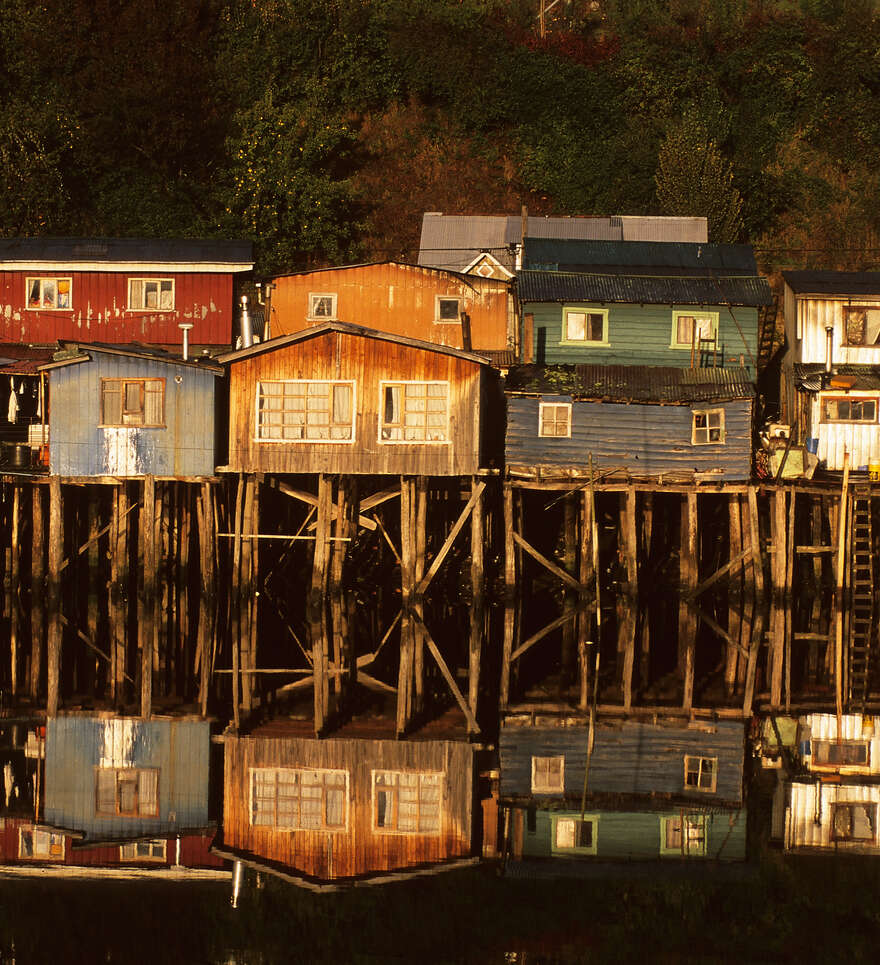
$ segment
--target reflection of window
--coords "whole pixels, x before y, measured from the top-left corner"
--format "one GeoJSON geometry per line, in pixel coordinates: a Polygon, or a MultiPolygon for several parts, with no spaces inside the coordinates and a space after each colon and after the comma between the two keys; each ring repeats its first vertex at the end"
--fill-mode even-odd
{"type": "Polygon", "coordinates": [[[380,439],[387,442],[445,442],[448,438],[448,382],[396,382],[381,384],[380,439]]]}
{"type": "Polygon", "coordinates": [[[354,438],[354,382],[324,382],[304,380],[288,381],[264,381],[258,383],[257,416],[257,441],[351,442],[354,438]]]}
{"type": "Polygon", "coordinates": [[[588,310],[581,308],[563,308],[563,341],[587,344],[607,344],[607,311],[588,310]]]}
{"type": "Polygon", "coordinates": [[[577,817],[558,817],[554,818],[552,850],[576,853],[597,854],[597,821],[595,817],[585,818],[577,817]]]}
{"type": "Polygon", "coordinates": [[[457,297],[437,296],[435,308],[435,321],[440,322],[459,323],[461,314],[460,299],[457,297]]]}
{"type": "Polygon", "coordinates": [[[71,299],[72,279],[68,277],[54,277],[50,278],[26,278],[27,309],[70,309],[72,305],[71,299]]]}
{"type": "Polygon", "coordinates": [[[441,793],[443,775],[439,773],[383,772],[373,773],[374,811],[374,830],[404,833],[436,833],[440,831],[441,793]]]}
{"type": "Polygon", "coordinates": [[[166,858],[166,841],[162,839],[155,839],[127,843],[120,846],[120,859],[125,861],[164,862],[166,858]]]}
{"type": "Polygon", "coordinates": [[[713,444],[723,444],[725,440],[725,414],[723,409],[716,409],[712,410],[693,410],[692,444],[696,445],[713,444]]]}
{"type": "Polygon", "coordinates": [[[843,306],[844,345],[851,346],[872,346],[880,344],[880,307],[852,306],[843,306]]]}
{"type": "Polygon", "coordinates": [[[163,379],[101,379],[101,425],[106,426],[135,426],[158,427],[164,425],[164,391],[165,383],[163,379]]]}
{"type": "Polygon", "coordinates": [[[96,814],[100,816],[126,816],[131,815],[158,816],[158,769],[118,768],[99,768],[96,773],[96,814]]]}
{"type": "Polygon", "coordinates": [[[712,792],[716,791],[717,771],[717,758],[700,757],[685,755],[684,760],[684,779],[685,789],[712,792]]]}
{"type": "Polygon", "coordinates": [[[24,859],[49,860],[63,860],[65,851],[65,840],[63,835],[56,833],[39,829],[21,827],[19,831],[19,858],[24,859]]]}
{"type": "Polygon", "coordinates": [[[165,311],[174,309],[174,279],[138,278],[131,278],[129,282],[128,305],[129,310],[154,310],[165,311]]]}
{"type": "Polygon", "coordinates": [[[541,757],[533,755],[532,764],[531,789],[533,793],[562,793],[564,789],[564,756],[541,757]]]}
{"type": "Polygon", "coordinates": [[[695,344],[699,347],[699,340],[713,340],[717,337],[718,323],[718,313],[673,312],[672,348],[684,348],[689,349],[695,344]]]}
{"type": "Polygon", "coordinates": [[[332,320],[336,319],[336,313],[337,297],[335,293],[309,293],[309,307],[308,318],[311,320],[332,320]]]}
{"type": "Polygon", "coordinates": [[[706,854],[706,828],[707,824],[706,815],[700,814],[682,814],[674,817],[661,818],[661,842],[660,853],[668,855],[701,856],[706,854]]]}
{"type": "Polygon", "coordinates": [[[831,837],[833,841],[866,841],[871,842],[875,841],[876,829],[877,805],[873,803],[849,802],[831,804],[831,837]]]}
{"type": "Polygon", "coordinates": [[[811,757],[813,766],[825,766],[834,767],[852,765],[858,765],[867,766],[869,762],[869,742],[862,741],[811,740],[811,757]]]}
{"type": "Polygon", "coordinates": [[[251,772],[251,798],[250,823],[254,826],[291,830],[312,829],[343,830],[347,825],[348,772],[341,770],[300,769],[284,768],[253,768],[251,772]]]}
{"type": "Polygon", "coordinates": [[[539,403],[539,437],[571,437],[571,413],[572,407],[570,403],[539,403]]]}
{"type": "Polygon", "coordinates": [[[849,397],[831,398],[825,397],[822,401],[822,422],[827,423],[834,422],[877,423],[877,406],[878,400],[874,398],[853,398],[849,397]]]}

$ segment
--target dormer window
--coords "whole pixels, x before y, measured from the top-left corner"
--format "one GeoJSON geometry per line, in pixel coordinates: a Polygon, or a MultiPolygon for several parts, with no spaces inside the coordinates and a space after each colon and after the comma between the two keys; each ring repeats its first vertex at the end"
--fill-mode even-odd
{"type": "Polygon", "coordinates": [[[315,321],[325,321],[336,320],[337,316],[337,295],[334,293],[309,293],[309,304],[308,319],[315,321]]]}
{"type": "Polygon", "coordinates": [[[873,307],[863,306],[843,306],[843,330],[844,346],[875,346],[880,344],[880,306],[873,307]]]}

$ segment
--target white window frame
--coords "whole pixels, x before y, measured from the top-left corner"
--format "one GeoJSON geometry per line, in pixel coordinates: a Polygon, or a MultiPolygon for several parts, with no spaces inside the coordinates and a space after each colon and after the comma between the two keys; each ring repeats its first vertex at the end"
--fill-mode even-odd
{"type": "Polygon", "coordinates": [[[463,300],[461,296],[453,295],[443,295],[439,294],[435,296],[434,324],[453,325],[459,325],[461,320],[461,316],[463,309],[463,300]],[[457,306],[457,313],[454,319],[441,317],[441,313],[440,306],[443,301],[455,302],[457,306]]]}
{"type": "MultiPolygon", "coordinates": [[[[382,445],[408,445],[412,446],[437,445],[449,445],[451,441],[450,436],[450,382],[446,380],[381,380],[379,386],[378,415],[378,442],[382,445]],[[401,420],[405,416],[406,412],[405,402],[406,394],[405,388],[412,385],[426,386],[441,385],[446,388],[445,401],[445,420],[442,439],[426,439],[422,440],[392,439],[383,438],[383,433],[386,428],[384,420],[385,402],[385,393],[387,388],[393,386],[400,386],[404,387],[401,420]]],[[[395,424],[390,428],[398,428],[395,424]]],[[[428,428],[426,424],[425,429],[426,434],[428,428]]],[[[405,428],[402,422],[400,427],[405,428]]],[[[436,429],[440,427],[430,427],[436,429]]]]}
{"type": "Polygon", "coordinates": [[[161,809],[160,798],[160,769],[147,767],[97,767],[95,771],[95,817],[111,819],[121,817],[150,817],[159,818],[161,809]],[[115,772],[114,811],[101,810],[98,789],[99,775],[108,772],[115,772]],[[121,779],[130,780],[134,777],[137,787],[136,793],[137,801],[135,810],[131,811],[121,810],[119,788],[121,779]],[[155,774],[155,810],[146,810],[142,805],[140,794],[141,774],[155,774]]]}
{"type": "Polygon", "coordinates": [[[144,863],[165,863],[167,859],[167,839],[154,839],[134,841],[121,844],[119,850],[119,856],[121,861],[144,863]],[[138,854],[138,849],[144,846],[148,847],[150,854],[138,854]],[[162,849],[160,854],[152,853],[158,848],[162,849]]]}
{"type": "Polygon", "coordinates": [[[578,814],[554,814],[551,823],[551,850],[553,854],[568,855],[597,855],[599,818],[598,814],[586,814],[582,816],[578,814]],[[591,825],[591,843],[587,846],[580,846],[576,845],[568,846],[559,844],[560,825],[566,825],[569,821],[574,825],[573,832],[577,836],[577,825],[582,823],[591,825]]]}
{"type": "Polygon", "coordinates": [[[31,826],[19,826],[19,848],[18,855],[20,860],[33,861],[61,861],[65,860],[66,844],[65,836],[59,833],[31,826]],[[25,835],[30,835],[32,843],[32,854],[27,855],[23,846],[25,835]],[[52,843],[60,841],[60,853],[52,854],[52,843]],[[41,846],[38,851],[38,841],[41,846]]]}
{"type": "Polygon", "coordinates": [[[307,320],[320,322],[337,320],[337,293],[333,292],[310,292],[308,296],[308,309],[307,320]],[[329,298],[331,300],[330,309],[330,314],[317,314],[314,309],[321,300],[329,298]]]}
{"type": "MultiPolygon", "coordinates": [[[[683,317],[693,317],[695,321],[705,319],[709,322],[710,330],[707,340],[717,340],[719,329],[719,313],[710,311],[694,310],[674,310],[672,316],[672,324],[670,348],[676,350],[691,351],[693,341],[683,342],[678,341],[678,333],[679,319],[683,317]]],[[[694,345],[699,351],[699,339],[694,345]]]]}
{"type": "Polygon", "coordinates": [[[684,790],[702,793],[715,793],[717,789],[718,765],[718,758],[699,755],[684,755],[684,790]],[[708,762],[711,766],[711,786],[702,786],[704,768],[708,762]],[[689,774],[696,774],[697,784],[689,783],[688,778],[689,774]]]}
{"type": "MultiPolygon", "coordinates": [[[[581,305],[564,305],[562,311],[562,324],[560,336],[560,345],[575,346],[585,348],[602,348],[610,346],[609,337],[609,310],[581,305]],[[569,337],[568,318],[569,314],[599,315],[602,319],[602,340],[595,340],[586,338],[578,339],[569,337]]],[[[585,333],[587,323],[585,318],[585,333]]]]}
{"type": "Polygon", "coordinates": [[[712,445],[726,445],[726,411],[722,408],[708,408],[706,409],[692,409],[692,437],[691,442],[693,446],[712,445]],[[710,417],[719,417],[719,426],[709,425],[710,417]],[[711,432],[716,429],[720,431],[720,439],[711,439],[711,432]],[[707,422],[706,426],[697,426],[698,417],[704,417],[707,422]],[[698,437],[698,433],[705,434],[705,438],[698,437]]]}
{"type": "Polygon", "coordinates": [[[175,310],[176,300],[176,279],[167,277],[148,277],[132,276],[127,279],[127,312],[145,312],[152,313],[171,312],[175,310]],[[158,306],[154,308],[146,306],[146,294],[144,290],[145,286],[152,283],[157,285],[157,301],[161,302],[161,289],[163,284],[170,283],[171,305],[164,307],[158,306]],[[133,286],[136,282],[144,286],[142,296],[143,306],[133,305],[133,286]]]}
{"type": "Polygon", "coordinates": [[[371,774],[371,828],[375,835],[439,836],[443,830],[445,773],[436,771],[409,771],[394,769],[372,769],[371,774]],[[422,805],[435,802],[422,802],[423,780],[425,787],[436,788],[438,793],[436,804],[437,812],[436,827],[426,830],[415,828],[400,828],[399,807],[400,803],[399,778],[405,775],[418,778],[417,791],[417,826],[421,817],[422,805]],[[394,790],[394,803],[393,826],[378,826],[378,797],[380,790],[394,790]],[[398,780],[385,785],[376,785],[379,776],[393,777],[398,780]]]}
{"type": "Polygon", "coordinates": [[[660,821],[660,856],[697,857],[704,857],[708,854],[707,844],[709,820],[705,813],[682,812],[677,815],[661,816],[660,821]],[[681,844],[677,847],[668,845],[668,834],[671,829],[675,833],[674,826],[677,822],[680,826],[677,832],[681,837],[681,844]],[[691,847],[692,838],[688,832],[692,828],[699,833],[693,836],[699,842],[696,848],[691,847]]]}
{"type": "Polygon", "coordinates": [[[72,276],[27,276],[26,281],[25,304],[27,311],[69,311],[73,310],[72,276]],[[44,285],[48,282],[54,283],[54,304],[44,305],[44,285]],[[67,294],[67,305],[58,305],[59,299],[59,283],[66,283],[68,289],[67,294]],[[39,305],[30,305],[30,296],[31,288],[35,283],[39,285],[39,305]]]}
{"type": "Polygon", "coordinates": [[[344,833],[348,831],[350,806],[350,776],[348,770],[327,768],[259,767],[251,767],[248,774],[249,796],[248,822],[250,827],[265,831],[303,831],[325,833],[344,833]],[[310,787],[321,786],[321,822],[319,826],[308,825],[301,822],[297,824],[278,823],[278,775],[282,773],[292,778],[295,776],[300,779],[304,776],[311,778],[321,777],[321,785],[311,784],[304,785],[310,787]],[[254,823],[254,795],[257,773],[275,775],[275,799],[273,824],[254,823]],[[341,825],[327,824],[326,791],[326,776],[344,777],[343,804],[344,819],[341,825]]]}
{"type": "Polygon", "coordinates": [[[554,402],[539,402],[538,425],[538,436],[541,438],[571,438],[572,432],[572,403],[554,402]],[[550,408],[559,409],[563,409],[567,410],[567,431],[562,434],[553,434],[544,432],[544,414],[545,410],[550,408]]]}
{"type": "MultiPolygon", "coordinates": [[[[353,380],[303,379],[263,379],[257,381],[255,389],[255,406],[254,441],[261,444],[306,445],[352,445],[356,441],[357,383],[353,380]],[[295,385],[325,385],[331,388],[329,395],[330,413],[332,418],[332,389],[337,386],[349,386],[351,391],[351,417],[349,438],[270,438],[261,436],[261,400],[262,386],[268,384],[295,385]]],[[[328,427],[333,428],[332,423],[328,422],[328,427]]],[[[282,406],[281,413],[285,411],[282,406]]]]}
{"type": "Polygon", "coordinates": [[[531,759],[531,794],[559,794],[564,793],[565,781],[565,755],[533,755],[531,759]],[[559,780],[557,784],[553,785],[548,782],[542,783],[538,778],[539,762],[549,762],[558,760],[560,762],[559,775],[559,780]]]}

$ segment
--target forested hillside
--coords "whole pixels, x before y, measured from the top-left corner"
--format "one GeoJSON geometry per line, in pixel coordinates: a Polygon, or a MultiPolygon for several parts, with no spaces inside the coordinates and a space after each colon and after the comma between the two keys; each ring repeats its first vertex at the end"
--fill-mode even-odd
{"type": "Polygon", "coordinates": [[[524,202],[532,213],[705,213],[714,241],[748,240],[759,246],[764,268],[803,265],[862,268],[880,265],[880,18],[869,0],[558,0],[540,37],[537,0],[42,0],[4,0],[0,28],[0,234],[252,237],[261,272],[384,257],[415,258],[422,211],[515,213],[524,202]]]}

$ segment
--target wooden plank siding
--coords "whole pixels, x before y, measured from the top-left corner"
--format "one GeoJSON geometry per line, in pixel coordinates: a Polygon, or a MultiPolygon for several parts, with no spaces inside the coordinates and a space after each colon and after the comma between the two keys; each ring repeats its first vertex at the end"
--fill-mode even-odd
{"type": "Polygon", "coordinates": [[[309,294],[336,295],[336,319],[408,337],[417,338],[454,348],[463,348],[461,324],[436,321],[436,296],[461,298],[461,307],[470,317],[472,350],[504,350],[513,347],[514,313],[509,282],[392,262],[379,264],[352,266],[284,276],[274,279],[271,321],[273,337],[298,332],[329,319],[309,319],[309,294]]]}
{"type": "Polygon", "coordinates": [[[486,367],[473,360],[374,337],[331,331],[230,362],[229,469],[247,472],[458,475],[472,474],[480,468],[481,401],[486,367]],[[327,443],[302,441],[256,442],[257,383],[262,380],[290,380],[353,380],[355,415],[353,442],[327,443]],[[419,381],[448,381],[449,431],[446,443],[383,443],[379,441],[380,383],[386,380],[419,381]]]}
{"type": "Polygon", "coordinates": [[[472,828],[474,784],[474,751],[468,744],[443,741],[396,741],[353,739],[323,739],[227,738],[225,742],[223,846],[259,857],[320,880],[334,880],[397,870],[464,857],[473,854],[472,828]],[[343,770],[348,773],[347,820],[344,830],[280,830],[250,825],[250,795],[251,767],[276,767],[343,770]],[[397,833],[373,828],[373,772],[378,770],[402,772],[442,773],[439,833],[397,833]]]}

